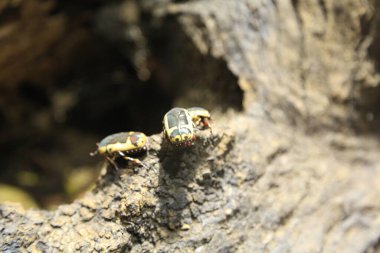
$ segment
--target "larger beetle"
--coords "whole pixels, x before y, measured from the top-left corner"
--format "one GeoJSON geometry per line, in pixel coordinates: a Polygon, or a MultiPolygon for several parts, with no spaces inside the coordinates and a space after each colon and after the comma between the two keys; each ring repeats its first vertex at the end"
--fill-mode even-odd
{"type": "Polygon", "coordinates": [[[175,107],[166,113],[163,120],[163,130],[165,138],[171,143],[176,146],[184,146],[182,147],[192,146],[195,140],[194,128],[192,118],[189,113],[186,109],[182,108],[175,107]]]}

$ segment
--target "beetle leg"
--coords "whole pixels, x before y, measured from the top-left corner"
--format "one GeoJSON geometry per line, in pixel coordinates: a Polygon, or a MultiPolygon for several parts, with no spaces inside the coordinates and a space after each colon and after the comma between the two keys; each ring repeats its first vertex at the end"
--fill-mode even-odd
{"type": "Polygon", "coordinates": [[[203,129],[208,129],[206,128],[210,129],[210,134],[213,135],[212,128],[210,122],[207,118],[202,118],[203,129]]]}
{"type": "Polygon", "coordinates": [[[123,152],[119,151],[118,150],[118,154],[123,157],[125,157],[125,154],[123,152]]]}
{"type": "Polygon", "coordinates": [[[144,166],[142,167],[147,168],[147,166],[138,159],[129,157],[127,156],[123,156],[124,159],[132,162],[139,165],[144,166]]]}
{"type": "Polygon", "coordinates": [[[119,168],[115,161],[112,159],[106,156],[107,161],[111,163],[115,168],[117,170],[119,170],[119,168]]]}
{"type": "Polygon", "coordinates": [[[90,156],[94,156],[98,154],[99,152],[98,153],[99,147],[99,143],[96,143],[96,144],[98,148],[98,149],[90,153],[90,156]]]}

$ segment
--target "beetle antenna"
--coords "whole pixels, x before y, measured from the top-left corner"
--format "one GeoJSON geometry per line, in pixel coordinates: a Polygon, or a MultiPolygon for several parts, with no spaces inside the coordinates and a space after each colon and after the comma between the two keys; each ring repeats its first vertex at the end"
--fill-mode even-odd
{"type": "Polygon", "coordinates": [[[94,151],[89,153],[90,156],[94,156],[98,154],[98,150],[96,150],[94,151]]]}

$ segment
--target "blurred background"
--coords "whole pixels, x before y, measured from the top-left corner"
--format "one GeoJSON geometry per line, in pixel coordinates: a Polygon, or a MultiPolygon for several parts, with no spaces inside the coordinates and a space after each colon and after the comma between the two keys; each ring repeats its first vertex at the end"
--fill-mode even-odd
{"type": "Polygon", "coordinates": [[[176,17],[168,16],[159,20],[143,10],[144,1],[67,0],[63,1],[29,0],[0,0],[0,201],[20,201],[24,206],[50,209],[62,203],[70,202],[92,187],[98,175],[103,161],[101,157],[90,157],[89,153],[97,148],[95,143],[111,133],[134,130],[149,134],[160,133],[162,117],[172,106],[203,106],[215,114],[229,110],[241,111],[243,94],[238,85],[236,78],[228,69],[224,61],[216,59],[198,50],[180,27],[176,17]]]}

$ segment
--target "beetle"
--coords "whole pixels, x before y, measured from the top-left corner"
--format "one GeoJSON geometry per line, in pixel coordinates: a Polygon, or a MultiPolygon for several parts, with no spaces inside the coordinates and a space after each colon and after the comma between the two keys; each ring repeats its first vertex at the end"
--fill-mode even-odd
{"type": "Polygon", "coordinates": [[[175,107],[169,111],[164,115],[163,122],[163,131],[164,135],[168,141],[178,147],[187,147],[193,145],[196,137],[194,132],[193,121],[190,114],[186,109],[182,108],[175,107]]]}
{"type": "Polygon", "coordinates": [[[141,132],[137,132],[131,131],[129,132],[123,132],[112,134],[106,137],[100,141],[97,145],[98,147],[96,151],[89,154],[94,157],[97,154],[103,155],[106,159],[118,169],[118,167],[115,162],[116,158],[120,157],[139,165],[146,167],[139,159],[130,156],[141,153],[147,151],[149,146],[149,142],[147,136],[141,132]]]}
{"type": "Polygon", "coordinates": [[[209,120],[211,120],[211,116],[208,110],[205,109],[201,107],[192,107],[187,109],[188,112],[191,117],[195,127],[199,128],[200,129],[204,129],[211,128],[210,125],[209,120]]]}

